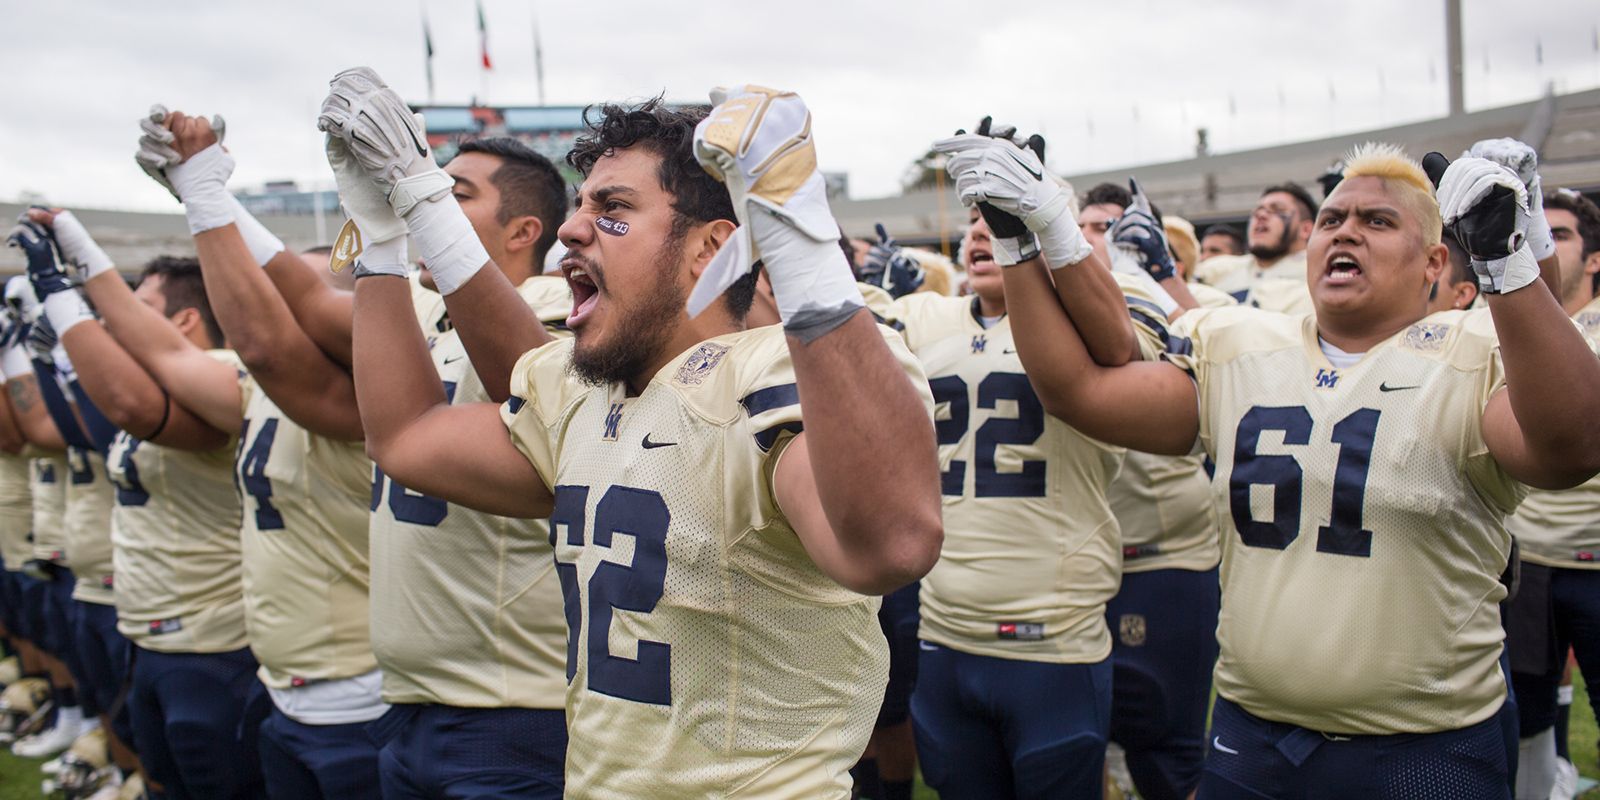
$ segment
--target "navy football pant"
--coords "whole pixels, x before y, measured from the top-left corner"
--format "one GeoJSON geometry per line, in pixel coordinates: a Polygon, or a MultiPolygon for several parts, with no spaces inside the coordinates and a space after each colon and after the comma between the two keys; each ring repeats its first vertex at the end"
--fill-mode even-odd
{"type": "Polygon", "coordinates": [[[276,800],[378,800],[381,796],[378,769],[378,751],[367,734],[365,723],[310,725],[296,722],[274,707],[260,726],[259,748],[268,798],[276,800]]]}
{"type": "Polygon", "coordinates": [[[1102,796],[1104,757],[1111,712],[1112,666],[1109,659],[1093,664],[1053,664],[979,656],[924,642],[910,708],[919,760],[925,781],[945,800],[1025,798],[1098,798],[1102,796]]]}
{"type": "Polygon", "coordinates": [[[1416,798],[1449,798],[1453,800],[1510,800],[1507,759],[1506,730],[1515,708],[1503,706],[1496,714],[1470,727],[1437,733],[1334,737],[1288,724],[1260,719],[1219,695],[1214,706],[1210,746],[1196,800],[1340,800],[1365,797],[1374,800],[1412,800],[1416,798]]]}
{"type": "Polygon", "coordinates": [[[1216,630],[1220,599],[1217,568],[1203,571],[1165,569],[1123,574],[1120,592],[1107,604],[1107,622],[1114,639],[1112,659],[1114,670],[1110,739],[1125,749],[1129,771],[1141,796],[1147,800],[1185,800],[1198,783],[1205,751],[1205,730],[1214,663],[1218,652],[1216,630]]]}
{"type": "Polygon", "coordinates": [[[918,630],[920,622],[919,582],[915,582],[883,597],[878,619],[890,648],[890,670],[883,703],[875,727],[886,727],[901,724],[909,718],[910,698],[916,682],[919,656],[918,649],[918,630]]]}
{"type": "MultiPolygon", "coordinates": [[[[1557,713],[1557,693],[1569,647],[1575,654],[1586,685],[1600,687],[1600,570],[1552,568],[1550,572],[1549,597],[1554,625],[1555,650],[1559,657],[1551,670],[1541,675],[1512,672],[1520,708],[1523,735],[1530,736],[1539,733],[1555,724],[1557,713]]],[[[1535,566],[1524,563],[1525,570],[1535,566]]]]}
{"type": "MultiPolygon", "coordinates": [[[[87,708],[91,700],[100,714],[110,712],[127,679],[131,644],[117,629],[117,614],[115,606],[75,600],[77,609],[74,621],[74,636],[83,673],[78,690],[87,708]]],[[[136,747],[126,702],[112,719],[112,729],[116,736],[131,747],[136,747]]]]}
{"type": "Polygon", "coordinates": [[[248,648],[219,654],[165,653],[134,647],[131,688],[127,702],[142,764],[150,778],[164,788],[163,796],[177,800],[231,800],[261,796],[260,761],[251,737],[248,746],[241,734],[247,698],[256,682],[257,663],[248,648]]]}
{"type": "Polygon", "coordinates": [[[466,708],[436,705],[400,704],[366,727],[379,751],[379,770],[384,800],[402,800],[548,798],[556,800],[562,797],[567,736],[564,709],[466,708]]]}

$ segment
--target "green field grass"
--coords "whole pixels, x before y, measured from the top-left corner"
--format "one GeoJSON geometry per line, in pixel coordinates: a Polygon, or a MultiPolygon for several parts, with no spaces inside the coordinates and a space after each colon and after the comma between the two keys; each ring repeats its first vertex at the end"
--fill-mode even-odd
{"type": "MultiPolygon", "coordinates": [[[[1597,759],[1597,744],[1600,740],[1600,732],[1580,676],[1574,671],[1575,694],[1570,727],[1570,750],[1575,764],[1583,776],[1600,780],[1600,763],[1597,759]]],[[[40,796],[39,790],[41,778],[38,768],[41,761],[14,757],[6,750],[0,748],[0,800],[37,800],[40,796]]],[[[916,793],[917,800],[936,800],[935,793],[923,786],[919,780],[916,793]]],[[[1589,797],[1600,793],[1592,792],[1589,797]]]]}

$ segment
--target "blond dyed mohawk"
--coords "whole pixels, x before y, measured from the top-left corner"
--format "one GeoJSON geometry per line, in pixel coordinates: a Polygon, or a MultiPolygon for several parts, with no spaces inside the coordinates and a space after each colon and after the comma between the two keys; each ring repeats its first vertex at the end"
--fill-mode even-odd
{"type": "Polygon", "coordinates": [[[1439,244],[1442,236],[1442,222],[1432,183],[1419,163],[1408,156],[1401,147],[1388,143],[1368,142],[1355,146],[1345,157],[1344,178],[1373,177],[1383,180],[1388,187],[1398,192],[1402,200],[1417,214],[1424,233],[1425,244],[1430,246],[1439,244]]]}

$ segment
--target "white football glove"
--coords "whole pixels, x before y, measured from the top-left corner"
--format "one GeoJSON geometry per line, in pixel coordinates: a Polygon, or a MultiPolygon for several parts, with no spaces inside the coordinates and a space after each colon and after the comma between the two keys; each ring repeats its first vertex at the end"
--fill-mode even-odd
{"type": "Polygon", "coordinates": [[[1527,244],[1527,233],[1531,219],[1527,190],[1517,175],[1499,163],[1478,157],[1464,157],[1450,164],[1440,179],[1437,194],[1443,224],[1467,252],[1483,293],[1498,294],[1514,291],[1537,281],[1540,276],[1538,264],[1527,244]]]}
{"type": "MultiPolygon", "coordinates": [[[[1070,212],[1071,199],[1046,171],[1036,150],[1017,145],[1008,125],[991,132],[984,123],[976,134],[961,133],[934,143],[934,150],[947,156],[946,169],[955,181],[962,204],[985,211],[985,220],[990,220],[984,204],[1019,219],[1027,230],[1035,233],[1048,265],[1053,269],[1081,262],[1093,252],[1070,212]]],[[[1034,256],[1025,235],[1018,231],[995,230],[996,261],[1018,263],[1034,256]]]]}
{"type": "Polygon", "coordinates": [[[368,246],[405,236],[406,225],[389,204],[387,197],[367,175],[351,153],[345,139],[328,133],[325,138],[325,150],[328,162],[335,176],[338,195],[346,216],[356,224],[366,245],[368,246]]]}
{"type": "Polygon", "coordinates": [[[757,86],[741,86],[731,89],[715,88],[710,94],[714,109],[695,127],[694,154],[704,169],[727,186],[739,225],[702,274],[688,300],[688,314],[695,317],[741,277],[748,274],[757,259],[763,261],[786,331],[808,342],[840,325],[865,304],[847,261],[838,246],[839,229],[828,206],[824,181],[817,167],[809,110],[796,94],[757,86]]]}
{"type": "MultiPolygon", "coordinates": [[[[400,97],[369,67],[357,67],[341,72],[332,80],[317,123],[320,130],[343,141],[347,152],[406,225],[441,293],[448,296],[470,280],[490,260],[486,250],[453,196],[454,179],[437,165],[428,146],[422,114],[413,114],[400,97]]],[[[352,220],[364,215],[372,226],[371,235],[391,238],[392,226],[373,206],[369,193],[357,190],[349,198],[352,220]]],[[[339,163],[344,156],[330,148],[330,162],[341,182],[341,200],[346,181],[339,163]]],[[[376,274],[372,267],[358,274],[376,274]]]]}
{"type": "Polygon", "coordinates": [[[17,314],[18,319],[25,324],[31,324],[38,319],[41,310],[39,301],[27,275],[17,275],[8,279],[4,286],[4,297],[6,305],[17,314]]]}
{"type": "MultiPolygon", "coordinates": [[[[140,120],[141,135],[135,157],[143,171],[182,202],[167,173],[167,169],[181,162],[182,158],[175,147],[175,135],[163,125],[170,111],[164,106],[157,103],[151,107],[147,115],[140,120]]],[[[226,127],[225,121],[221,115],[213,115],[211,123],[219,144],[224,140],[226,127]]]]}
{"type": "Polygon", "coordinates": [[[1472,145],[1462,156],[1483,158],[1495,162],[1513,172],[1523,184],[1526,190],[1531,214],[1527,233],[1529,246],[1536,260],[1543,260],[1555,254],[1555,244],[1552,231],[1544,213],[1542,197],[1542,183],[1538,170],[1538,155],[1531,146],[1513,138],[1484,139],[1472,145]]]}
{"type": "Polygon", "coordinates": [[[52,225],[55,239],[63,260],[76,269],[85,282],[115,268],[112,260],[103,248],[92,238],[83,224],[69,211],[59,211],[55,216],[52,225]]]}
{"type": "Polygon", "coordinates": [[[187,160],[166,167],[166,174],[173,190],[184,205],[191,235],[195,235],[234,223],[234,211],[225,186],[235,166],[234,158],[217,142],[192,155],[187,160]]]}

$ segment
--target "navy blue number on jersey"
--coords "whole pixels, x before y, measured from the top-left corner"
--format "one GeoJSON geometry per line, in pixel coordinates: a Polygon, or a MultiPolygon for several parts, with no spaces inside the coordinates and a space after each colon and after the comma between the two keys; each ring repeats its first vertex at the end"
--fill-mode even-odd
{"type": "Polygon", "coordinates": [[[67,461],[69,472],[69,480],[72,485],[77,486],[92,484],[94,480],[94,473],[91,461],[84,450],[74,447],[67,447],[67,461]]]}
{"type": "MultiPolygon", "coordinates": [[[[652,612],[663,595],[667,566],[666,541],[671,516],[662,497],[656,492],[621,486],[610,486],[595,507],[591,545],[610,548],[616,535],[631,536],[634,541],[632,565],[603,561],[590,576],[585,593],[579,593],[577,566],[556,560],[568,629],[567,680],[574,678],[579,644],[586,641],[588,660],[588,689],[635,702],[671,705],[670,644],[646,640],[637,641],[637,657],[632,659],[611,654],[608,642],[614,608],[646,614],[652,612]],[[586,593],[588,604],[588,630],[582,631],[579,602],[586,593]]],[[[554,547],[558,531],[564,530],[566,545],[582,547],[585,543],[589,487],[573,485],[556,486],[550,525],[551,542],[554,547]]]]}
{"type": "Polygon", "coordinates": [[[254,499],[256,507],[255,514],[256,526],[259,531],[280,530],[285,528],[281,514],[271,503],[273,492],[270,479],[265,474],[279,423],[277,417],[261,420],[253,440],[249,437],[252,420],[246,419],[241,430],[237,456],[238,465],[236,473],[242,481],[242,489],[254,499]]]}
{"type": "Polygon", "coordinates": [[[121,480],[115,482],[117,504],[126,507],[137,507],[145,505],[150,500],[150,495],[142,486],[134,460],[134,456],[138,448],[143,445],[143,441],[129,436],[125,433],[118,433],[119,437],[124,438],[127,443],[120,460],[119,467],[122,474],[121,480]]]}
{"type": "MultiPolygon", "coordinates": [[[[374,464],[370,510],[377,511],[385,496],[387,484],[387,501],[391,512],[398,521],[431,527],[440,525],[448,514],[448,504],[445,500],[411,491],[397,482],[391,480],[374,464]]],[[[443,385],[448,401],[453,401],[457,386],[455,382],[446,381],[443,385]]]]}
{"type": "MultiPolygon", "coordinates": [[[[1000,472],[996,465],[995,455],[998,445],[1028,445],[1036,443],[1045,430],[1044,410],[1024,374],[997,372],[987,376],[979,383],[976,402],[978,409],[994,410],[1003,399],[1016,402],[1017,415],[1012,418],[992,416],[975,430],[974,455],[976,466],[974,485],[975,497],[1043,497],[1046,493],[1046,462],[1042,460],[1023,461],[1020,472],[1000,472]]],[[[970,401],[968,384],[960,376],[945,376],[928,380],[935,404],[948,404],[950,418],[936,422],[937,441],[940,446],[957,444],[970,428],[970,401]]],[[[965,461],[952,459],[947,469],[940,474],[943,495],[962,496],[967,465],[965,461]]]]}
{"type": "MultiPolygon", "coordinates": [[[[1257,453],[1263,431],[1281,431],[1284,445],[1309,445],[1314,422],[1305,407],[1255,407],[1245,414],[1237,428],[1233,468],[1229,481],[1230,512],[1244,545],[1283,550],[1298,537],[1302,503],[1303,467],[1293,455],[1257,453]],[[1268,522],[1254,519],[1251,508],[1251,487],[1260,485],[1273,487],[1273,516],[1268,522]]],[[[1344,418],[1333,427],[1330,439],[1340,447],[1335,467],[1330,525],[1319,526],[1316,548],[1319,552],[1361,557],[1370,557],[1372,532],[1363,528],[1364,495],[1380,413],[1377,409],[1359,409],[1344,418]]]]}

